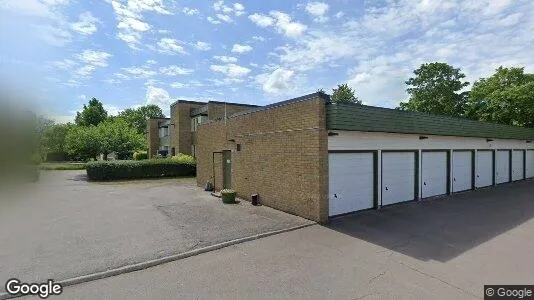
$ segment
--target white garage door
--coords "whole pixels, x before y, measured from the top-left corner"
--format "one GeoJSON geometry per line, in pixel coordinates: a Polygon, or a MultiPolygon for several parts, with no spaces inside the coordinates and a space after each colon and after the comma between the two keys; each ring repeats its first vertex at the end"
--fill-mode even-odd
{"type": "Polygon", "coordinates": [[[496,161],[496,183],[498,184],[508,182],[510,181],[510,151],[508,150],[499,150],[498,152],[497,150],[496,161]]]}
{"type": "Polygon", "coordinates": [[[516,150],[512,152],[512,181],[515,181],[524,179],[524,151],[520,150],[520,151],[516,150]]]}
{"type": "Polygon", "coordinates": [[[477,164],[476,177],[476,187],[484,187],[489,186],[493,184],[493,151],[477,151],[476,164],[477,164]]]}
{"type": "Polygon", "coordinates": [[[472,165],[473,163],[472,158],[473,156],[471,151],[453,151],[453,192],[458,192],[472,189],[472,165]]]}
{"type": "Polygon", "coordinates": [[[395,203],[413,200],[415,199],[415,152],[386,152],[382,154],[382,205],[387,205],[395,203]]]}
{"type": "Polygon", "coordinates": [[[331,216],[370,208],[374,208],[374,166],[373,153],[329,153],[329,215],[331,216]]]}
{"type": "Polygon", "coordinates": [[[534,177],[534,150],[527,150],[526,153],[526,177],[528,178],[530,178],[534,177]]]}
{"type": "Polygon", "coordinates": [[[423,198],[446,194],[447,192],[448,179],[447,172],[448,174],[447,152],[443,151],[438,152],[422,152],[422,164],[421,168],[422,180],[422,187],[421,194],[423,198]]]}

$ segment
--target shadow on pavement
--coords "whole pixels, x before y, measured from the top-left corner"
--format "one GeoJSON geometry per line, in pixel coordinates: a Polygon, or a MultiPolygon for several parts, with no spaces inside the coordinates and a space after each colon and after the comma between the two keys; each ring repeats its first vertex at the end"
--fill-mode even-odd
{"type": "MultiPolygon", "coordinates": [[[[533,218],[534,214],[534,179],[440,198],[385,207],[378,211],[374,210],[366,211],[331,219],[328,228],[348,235],[424,261],[431,260],[446,262],[493,238],[519,226],[533,218]]],[[[530,237],[534,239],[534,232],[530,237]]]]}

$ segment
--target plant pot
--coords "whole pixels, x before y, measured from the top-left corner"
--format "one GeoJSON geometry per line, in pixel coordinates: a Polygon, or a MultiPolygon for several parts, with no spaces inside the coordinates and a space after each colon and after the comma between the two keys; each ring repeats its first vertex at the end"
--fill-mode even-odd
{"type": "Polygon", "coordinates": [[[235,200],[236,196],[236,192],[232,190],[222,190],[221,193],[221,198],[224,204],[232,204],[237,202],[235,200]]]}

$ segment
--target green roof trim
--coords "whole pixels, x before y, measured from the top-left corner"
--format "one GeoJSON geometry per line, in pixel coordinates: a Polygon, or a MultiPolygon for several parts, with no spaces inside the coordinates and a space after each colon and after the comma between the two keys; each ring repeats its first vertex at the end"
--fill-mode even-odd
{"type": "Polygon", "coordinates": [[[423,113],[413,112],[354,104],[337,104],[329,103],[327,106],[327,128],[331,130],[338,130],[361,131],[418,134],[470,137],[509,139],[534,140],[534,128],[527,128],[483,122],[451,117],[434,115],[423,113]]]}

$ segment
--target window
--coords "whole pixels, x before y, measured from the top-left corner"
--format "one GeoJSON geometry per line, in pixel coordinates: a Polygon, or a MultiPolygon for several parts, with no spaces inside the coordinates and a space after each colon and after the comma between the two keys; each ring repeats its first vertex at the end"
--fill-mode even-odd
{"type": "Polygon", "coordinates": [[[193,117],[191,120],[191,130],[192,132],[196,132],[197,131],[199,127],[207,121],[207,116],[203,116],[201,115],[199,116],[193,117]]]}
{"type": "Polygon", "coordinates": [[[169,130],[168,126],[164,126],[166,127],[160,127],[159,130],[159,137],[165,137],[169,136],[169,130]]]}

